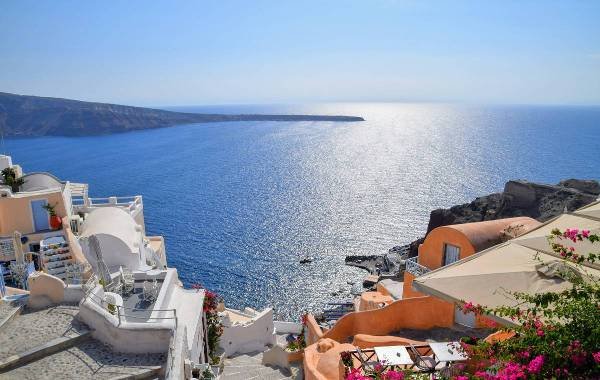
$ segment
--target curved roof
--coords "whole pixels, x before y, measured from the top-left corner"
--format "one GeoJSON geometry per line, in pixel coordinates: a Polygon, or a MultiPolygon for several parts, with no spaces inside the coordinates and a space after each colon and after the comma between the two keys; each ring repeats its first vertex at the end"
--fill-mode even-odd
{"type": "Polygon", "coordinates": [[[117,207],[103,207],[95,209],[88,214],[83,225],[81,237],[88,237],[92,235],[107,235],[112,236],[120,240],[127,245],[130,250],[134,252],[139,250],[139,238],[140,234],[139,227],[131,215],[125,211],[117,207]]]}
{"type": "Polygon", "coordinates": [[[64,183],[55,176],[50,173],[44,172],[32,172],[22,176],[25,182],[21,187],[21,191],[25,192],[28,191],[33,191],[55,189],[57,188],[62,189],[64,183]]]}
{"type": "MultiPolygon", "coordinates": [[[[518,303],[508,292],[524,292],[530,294],[545,292],[558,292],[572,288],[571,284],[557,273],[548,271],[552,266],[561,265],[580,270],[577,266],[565,260],[554,251],[547,238],[551,231],[556,228],[562,230],[575,227],[585,229],[590,229],[593,233],[600,232],[600,220],[588,212],[600,209],[600,202],[596,202],[569,214],[563,214],[548,221],[520,237],[493,247],[441,268],[427,273],[415,279],[412,285],[417,291],[434,296],[450,302],[462,302],[466,300],[490,307],[507,305],[512,306],[518,303]]],[[[595,281],[600,277],[600,265],[583,261],[584,271],[579,272],[595,281]]],[[[571,242],[564,240],[565,246],[572,246],[577,253],[593,252],[591,243],[584,241],[571,242]]],[[[489,315],[493,319],[497,319],[502,323],[514,324],[510,319],[489,315]]]]}
{"type": "Polygon", "coordinates": [[[536,220],[529,217],[516,217],[514,218],[509,218],[469,223],[443,226],[443,227],[454,229],[460,232],[466,236],[474,247],[478,251],[488,248],[501,242],[521,235],[539,226],[541,223],[536,220]]]}

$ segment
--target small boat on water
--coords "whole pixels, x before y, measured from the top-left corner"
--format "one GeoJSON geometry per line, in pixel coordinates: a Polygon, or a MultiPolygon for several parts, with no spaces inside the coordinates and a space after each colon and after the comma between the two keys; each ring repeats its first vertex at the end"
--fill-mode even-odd
{"type": "Polygon", "coordinates": [[[300,264],[304,264],[311,263],[313,260],[313,258],[308,255],[310,254],[306,253],[306,254],[302,256],[301,257],[299,253],[299,260],[300,264]]]}

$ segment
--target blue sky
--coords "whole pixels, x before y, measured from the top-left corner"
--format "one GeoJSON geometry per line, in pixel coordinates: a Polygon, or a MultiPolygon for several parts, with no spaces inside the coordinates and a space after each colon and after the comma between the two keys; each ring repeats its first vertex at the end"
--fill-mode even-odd
{"type": "Polygon", "coordinates": [[[573,104],[600,104],[600,1],[423,1],[363,0],[327,1],[73,1],[3,0],[0,6],[0,91],[140,105],[179,105],[245,103],[292,103],[334,101],[450,101],[478,103],[573,104]]]}

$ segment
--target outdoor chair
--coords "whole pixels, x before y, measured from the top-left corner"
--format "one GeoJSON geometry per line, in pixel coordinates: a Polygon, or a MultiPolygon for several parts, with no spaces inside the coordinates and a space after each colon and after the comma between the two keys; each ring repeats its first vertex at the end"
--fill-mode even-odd
{"type": "Polygon", "coordinates": [[[128,294],[132,292],[134,288],[134,278],[132,272],[128,270],[128,269],[121,266],[120,269],[121,282],[123,286],[122,291],[124,294],[128,294]]]}
{"type": "Polygon", "coordinates": [[[142,299],[147,302],[153,302],[156,300],[158,293],[158,284],[155,279],[153,282],[148,281],[144,281],[142,291],[142,299]]]}
{"type": "Polygon", "coordinates": [[[434,373],[436,370],[436,364],[437,364],[435,360],[432,356],[426,355],[421,354],[415,346],[411,344],[409,347],[414,357],[413,359],[416,367],[421,371],[427,373],[434,373]]]}
{"type": "Polygon", "coordinates": [[[361,363],[361,367],[366,371],[375,371],[375,366],[376,366],[381,363],[377,360],[372,360],[377,358],[376,357],[373,352],[373,354],[369,356],[363,353],[360,348],[357,348],[356,352],[359,359],[361,363]],[[364,358],[367,357],[367,359],[364,358]]]}

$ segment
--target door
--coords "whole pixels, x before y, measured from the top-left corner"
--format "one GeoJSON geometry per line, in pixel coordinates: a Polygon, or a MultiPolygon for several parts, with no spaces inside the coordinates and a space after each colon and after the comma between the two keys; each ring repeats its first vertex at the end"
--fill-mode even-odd
{"type": "Polygon", "coordinates": [[[46,230],[50,230],[49,221],[49,215],[47,211],[43,207],[49,203],[45,200],[31,200],[31,206],[33,222],[34,232],[46,230]]]}
{"type": "Polygon", "coordinates": [[[445,244],[444,253],[444,265],[448,265],[459,260],[460,250],[460,248],[449,244],[445,244]]]}

